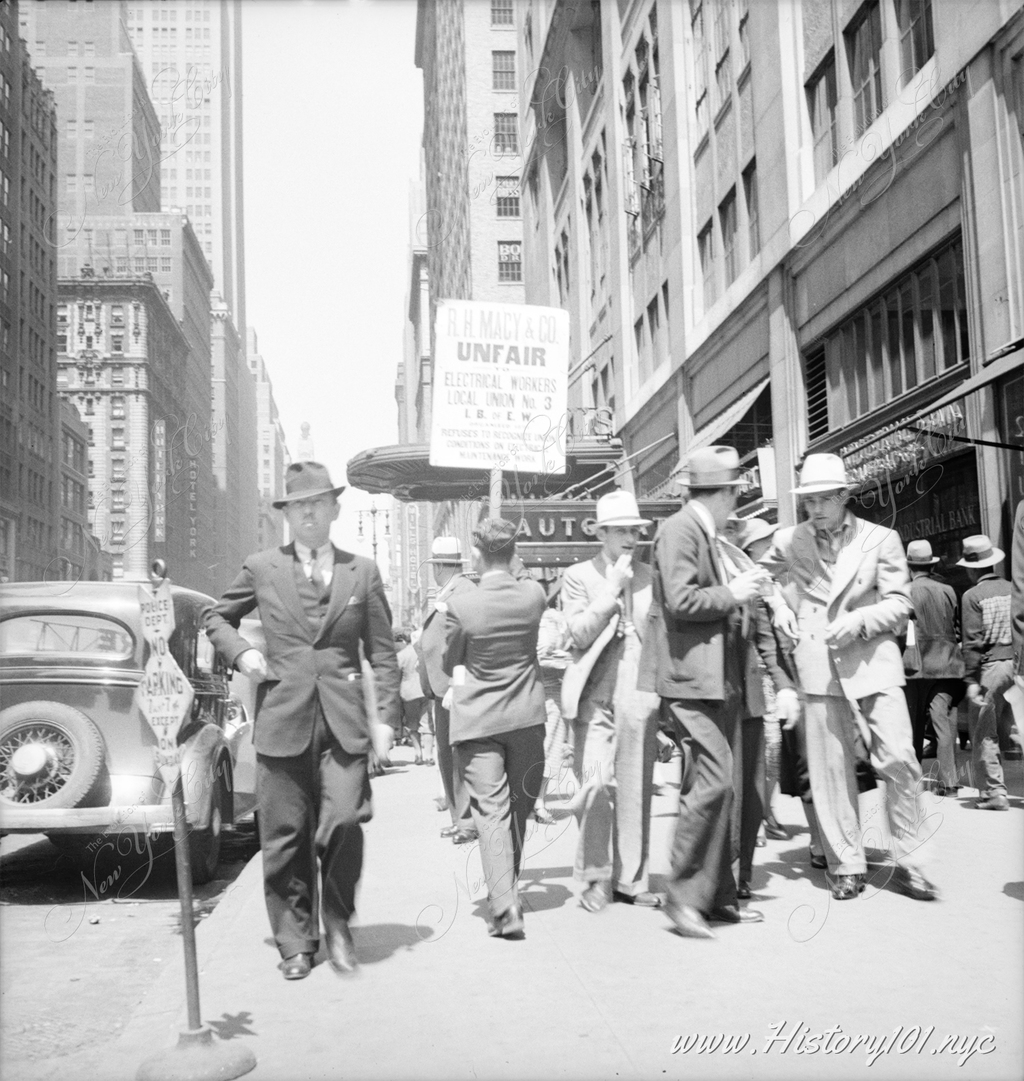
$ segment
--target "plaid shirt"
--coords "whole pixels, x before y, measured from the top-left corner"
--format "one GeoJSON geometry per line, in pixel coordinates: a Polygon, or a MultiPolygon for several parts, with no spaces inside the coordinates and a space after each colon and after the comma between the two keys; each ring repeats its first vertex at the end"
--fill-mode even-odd
{"type": "Polygon", "coordinates": [[[993,573],[982,577],[977,584],[963,595],[962,614],[963,652],[966,670],[965,678],[972,682],[979,682],[982,665],[991,661],[1013,659],[1010,624],[1011,592],[1010,582],[993,573]]]}

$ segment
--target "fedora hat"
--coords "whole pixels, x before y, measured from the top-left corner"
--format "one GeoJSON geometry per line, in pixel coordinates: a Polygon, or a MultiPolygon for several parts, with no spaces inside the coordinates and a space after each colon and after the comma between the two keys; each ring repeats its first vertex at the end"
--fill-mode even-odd
{"type": "Polygon", "coordinates": [[[828,453],[808,454],[800,470],[799,485],[791,490],[793,494],[816,494],[850,487],[842,458],[837,455],[828,453]]]}
{"type": "Polygon", "coordinates": [[[915,566],[924,566],[936,564],[940,558],[933,556],[930,542],[926,540],[916,540],[908,543],[906,555],[908,565],[915,566]]]}
{"type": "Polygon", "coordinates": [[[433,540],[431,547],[431,557],[426,562],[432,564],[456,564],[461,565],[463,561],[460,542],[457,537],[439,536],[433,540]]]}
{"type": "Polygon", "coordinates": [[[745,522],[739,537],[739,546],[744,550],[754,543],[772,536],[780,526],[768,522],[763,519],[754,517],[745,522]]]}
{"type": "Polygon", "coordinates": [[[289,503],[299,500],[313,498],[326,495],[337,496],[345,490],[345,486],[333,486],[327,468],[319,462],[305,460],[290,464],[286,470],[285,481],[286,495],[272,502],[274,509],[280,509],[289,503]]]}
{"type": "Polygon", "coordinates": [[[963,541],[963,557],[957,562],[957,566],[968,568],[982,568],[996,565],[1004,559],[1004,552],[993,545],[988,536],[981,534],[966,537],[963,541]]]}
{"type": "Polygon", "coordinates": [[[652,525],[652,520],[641,518],[635,497],[632,493],[622,490],[617,490],[602,496],[596,503],[596,526],[638,527],[652,525]]]}
{"type": "Polygon", "coordinates": [[[741,478],[741,468],[739,454],[732,446],[714,445],[695,450],[688,455],[686,464],[681,471],[681,479],[691,490],[732,486],[739,487],[745,485],[746,481],[741,478]]]}

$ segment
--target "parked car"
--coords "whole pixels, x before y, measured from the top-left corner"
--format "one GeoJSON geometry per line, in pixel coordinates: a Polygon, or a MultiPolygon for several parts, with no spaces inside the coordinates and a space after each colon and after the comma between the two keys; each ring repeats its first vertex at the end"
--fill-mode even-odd
{"type": "MultiPolygon", "coordinates": [[[[172,794],[162,779],[153,753],[158,740],[133,698],[150,650],[143,637],[138,581],[109,582],[37,582],[0,585],[0,832],[44,832],[64,848],[87,851],[99,835],[149,837],[173,832],[172,794]]],[[[214,600],[202,593],[171,585],[175,624],[168,648],[194,689],[194,703],[178,734],[182,752],[182,786],[188,819],[193,880],[200,884],[213,878],[219,858],[222,828],[253,810],[256,801],[250,718],[232,707],[228,672],[201,628],[203,612],[214,600]]]]}

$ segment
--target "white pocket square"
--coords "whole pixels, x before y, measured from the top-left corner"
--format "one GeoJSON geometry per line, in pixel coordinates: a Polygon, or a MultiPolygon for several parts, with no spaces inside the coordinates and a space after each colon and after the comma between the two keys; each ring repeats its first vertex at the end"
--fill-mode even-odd
{"type": "Polygon", "coordinates": [[[359,599],[357,597],[353,596],[349,598],[347,604],[350,605],[359,603],[359,599]]]}

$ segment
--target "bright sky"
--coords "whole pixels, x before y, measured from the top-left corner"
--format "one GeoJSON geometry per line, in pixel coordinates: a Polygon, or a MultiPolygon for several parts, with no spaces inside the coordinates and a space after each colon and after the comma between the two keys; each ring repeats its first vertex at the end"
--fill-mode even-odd
{"type": "MultiPolygon", "coordinates": [[[[422,121],[422,74],[414,63],[416,0],[248,0],[242,5],[247,316],[269,370],[289,449],[294,453],[302,420],[309,421],[317,458],[327,464],[335,483],[344,483],[346,462],[361,449],[398,442],[394,382],[402,351],[409,243],[409,185],[418,178],[422,121]]],[[[332,534],[341,545],[370,553],[354,542],[356,510],[370,505],[370,495],[351,490],[344,493],[342,517],[332,534]]],[[[387,497],[375,497],[378,507],[391,503],[387,497]]]]}

